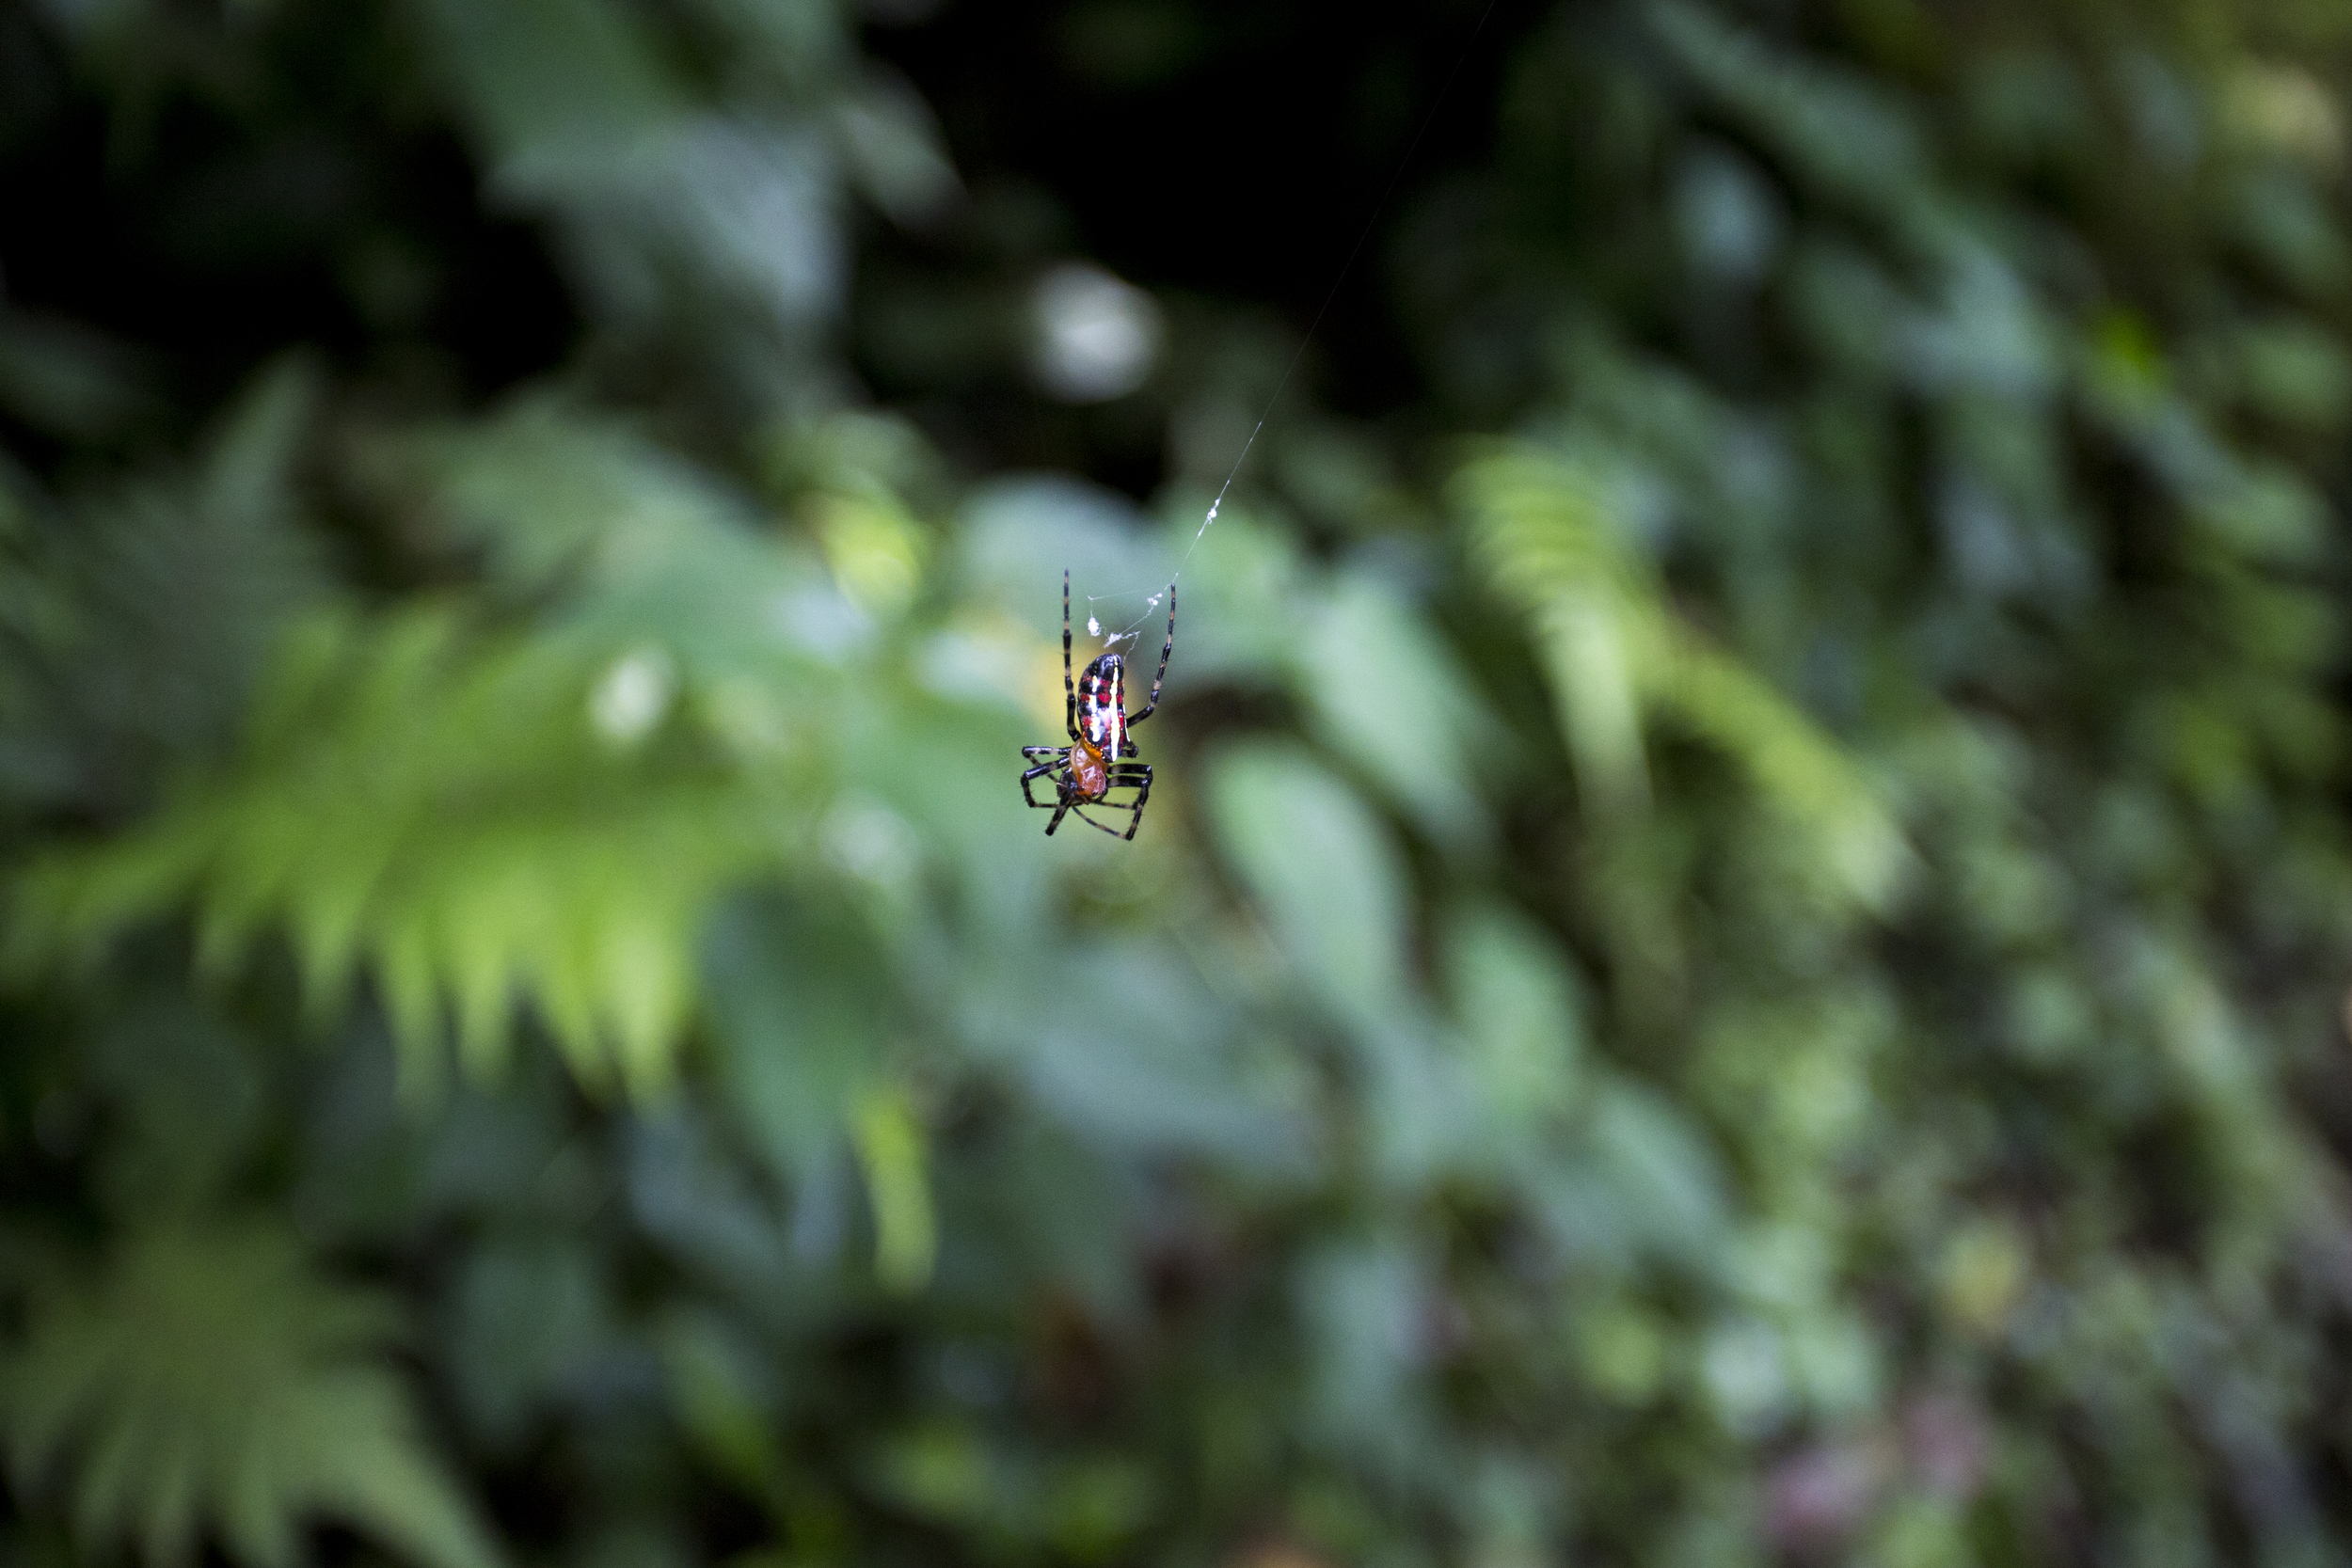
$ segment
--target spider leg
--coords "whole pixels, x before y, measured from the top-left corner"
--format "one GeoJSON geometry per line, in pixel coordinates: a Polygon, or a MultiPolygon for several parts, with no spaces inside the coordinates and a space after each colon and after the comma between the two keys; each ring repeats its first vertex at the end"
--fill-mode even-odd
{"type": "Polygon", "coordinates": [[[1152,774],[1151,765],[1136,762],[1117,764],[1111,770],[1109,788],[1124,784],[1136,786],[1139,793],[1129,806],[1112,808],[1131,810],[1131,822],[1122,837],[1130,842],[1134,838],[1149,796],[1152,774]]]}
{"type": "Polygon", "coordinates": [[[1074,802],[1069,809],[1082,821],[1114,837],[1132,837],[1132,832],[1122,836],[1117,829],[1112,828],[1086,815],[1074,802]]]}
{"type": "MultiPolygon", "coordinates": [[[[1064,765],[1058,758],[1041,763],[1025,771],[1020,777],[1025,800],[1030,807],[1042,809],[1056,805],[1057,800],[1039,801],[1033,796],[1032,782],[1040,777],[1054,773],[1064,765]]],[[[1060,783],[1057,779],[1057,784],[1058,795],[1060,783]]]]}
{"type": "Polygon", "coordinates": [[[1065,567],[1063,586],[1063,618],[1062,634],[1066,699],[1066,730],[1073,742],[1080,739],[1075,721],[1076,708],[1072,665],[1072,645],[1069,570],[1065,567]]]}
{"type": "MultiPolygon", "coordinates": [[[[1151,777],[1149,765],[1124,764],[1116,768],[1103,796],[1089,802],[1064,797],[1047,831],[1049,836],[1058,825],[1065,811],[1097,830],[1123,840],[1132,840],[1139,823],[1142,807],[1148,798],[1151,777]],[[1082,808],[1084,803],[1095,803],[1118,810],[1130,810],[1132,814],[1129,827],[1124,833],[1089,816],[1082,808]],[[1109,789],[1123,784],[1138,786],[1140,793],[1131,806],[1109,802],[1106,799],[1109,789]]],[[[1039,802],[1032,800],[1031,804],[1041,807],[1053,802],[1039,802]]]]}
{"type": "Polygon", "coordinates": [[[1156,705],[1168,659],[1172,650],[1176,613],[1176,585],[1172,580],[1168,588],[1169,612],[1166,641],[1147,703],[1139,712],[1128,718],[1127,723],[1131,726],[1150,717],[1156,705]]]}

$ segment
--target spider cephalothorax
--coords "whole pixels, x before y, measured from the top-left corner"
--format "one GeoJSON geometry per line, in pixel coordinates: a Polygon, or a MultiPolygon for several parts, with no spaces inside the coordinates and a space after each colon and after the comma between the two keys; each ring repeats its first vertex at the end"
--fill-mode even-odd
{"type": "Polygon", "coordinates": [[[1100,654],[1078,678],[1073,678],[1069,576],[1065,570],[1063,591],[1063,634],[1068,747],[1023,747],[1024,755],[1033,764],[1021,775],[1025,799],[1031,807],[1054,809],[1045,832],[1052,835],[1069,812],[1108,834],[1133,840],[1152,782],[1151,767],[1137,761],[1128,731],[1154,711],[1173,643],[1176,594],[1171,581],[1167,639],[1145,707],[1131,718],[1124,712],[1123,660],[1116,653],[1100,654]],[[1131,811],[1131,820],[1124,833],[1088,816],[1080,807],[1093,802],[1131,811]],[[1032,782],[1049,775],[1056,784],[1056,798],[1041,801],[1034,798],[1032,782]],[[1137,790],[1132,802],[1111,805],[1106,797],[1121,785],[1137,790]]]}

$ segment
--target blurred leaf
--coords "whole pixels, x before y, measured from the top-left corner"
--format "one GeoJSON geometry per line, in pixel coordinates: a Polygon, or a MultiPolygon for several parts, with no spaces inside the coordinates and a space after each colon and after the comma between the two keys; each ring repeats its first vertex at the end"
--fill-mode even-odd
{"type": "Polygon", "coordinates": [[[1574,1106],[1581,1097],[1584,1034],[1576,987],[1553,946],[1521,918],[1492,906],[1461,910],[1446,927],[1447,979],[1457,1026],[1469,1048],[1485,1126],[1502,1138],[1530,1146],[1574,1106]]]}
{"type": "Polygon", "coordinates": [[[2284,322],[2248,328],[2237,344],[2243,388],[2249,402],[2261,412],[2291,422],[2321,428],[2338,428],[2352,409],[2352,363],[2342,347],[2328,335],[2306,324],[2284,322]]]}
{"type": "Polygon", "coordinates": [[[1253,893],[1294,974],[1330,1018],[1347,1024],[1363,1069],[1367,1119],[1375,1169],[1387,1180],[1408,1187],[1467,1159],[1477,1134],[1474,1096],[1459,1061],[1439,1048],[1435,1022],[1409,981],[1403,867],[1391,838],[1347,788],[1298,751],[1261,745],[1231,749],[1216,760],[1208,784],[1210,810],[1232,870],[1253,893]]]}
{"type": "Polygon", "coordinates": [[[1904,199],[1922,187],[1923,149],[1912,124],[1874,85],[1823,62],[1802,60],[1774,50],[1757,34],[1721,18],[1711,8],[1679,0],[1645,7],[1651,26],[1677,62],[1772,144],[1795,168],[1830,193],[1869,207],[1904,199]]]}
{"type": "Polygon", "coordinates": [[[930,1279],[938,1248],[926,1164],[926,1137],[902,1092],[887,1086],[869,1093],[857,1104],[852,1123],[854,1140],[867,1181],[876,1235],[875,1272],[886,1289],[902,1293],[920,1290],[930,1279]]]}
{"type": "Polygon", "coordinates": [[[738,902],[716,925],[707,947],[712,1018],[730,1107],[754,1133],[761,1152],[787,1178],[805,1179],[817,1164],[839,1152],[856,1109],[888,1074],[885,1023],[895,980],[858,915],[813,890],[802,898],[738,902]]]}
{"type": "Polygon", "coordinates": [[[1654,1091],[1622,1081],[1604,1085],[1595,1096],[1585,1137],[1576,1158],[1544,1176],[1537,1188],[1543,1217],[1566,1253],[1620,1268],[1645,1255],[1701,1269],[1722,1245],[1729,1209],[1721,1164],[1679,1110],[1654,1091]]]}
{"type": "Polygon", "coordinates": [[[781,1452],[766,1418],[769,1370],[755,1347],[744,1343],[726,1320],[711,1314],[681,1312],[663,1324],[660,1346],[672,1394],[686,1426],[733,1481],[758,1497],[778,1487],[784,1467],[781,1452]]]}
{"type": "Polygon", "coordinates": [[[1458,850],[1478,844],[1490,831],[1477,786],[1486,763],[1501,749],[1500,731],[1444,647],[1395,594],[1367,572],[1343,576],[1316,613],[1307,637],[1295,647],[1294,683],[1322,733],[1339,751],[1374,780],[1436,840],[1458,850]]]}
{"type": "Polygon", "coordinates": [[[1476,542],[1499,592],[1534,615],[1582,781],[1602,811],[1622,811],[1645,794],[1638,739],[1629,730],[1633,713],[1655,711],[1671,716],[1739,763],[1776,811],[1814,838],[1835,889],[1868,909],[1885,909],[1913,863],[1900,832],[1862,775],[1799,709],[1735,658],[1719,651],[1663,606],[1659,589],[1610,537],[1601,489],[1584,466],[1523,449],[1504,449],[1473,463],[1458,475],[1456,494],[1472,519],[1476,542]]]}
{"type": "Polygon", "coordinates": [[[95,1282],[48,1292],[38,1305],[27,1338],[8,1361],[0,1416],[19,1486],[33,1490],[62,1470],[70,1476],[75,1523],[93,1551],[133,1538],[151,1564],[186,1562],[200,1534],[214,1534],[241,1563],[280,1568],[298,1560],[298,1529],[314,1517],[341,1521],[428,1568],[494,1568],[501,1555],[433,1457],[405,1390],[376,1354],[393,1322],[384,1302],[317,1279],[290,1242],[273,1229],[253,1227],[223,1231],[159,1229],[133,1237],[95,1282]]]}
{"type": "Polygon", "coordinates": [[[716,286],[747,310],[756,325],[788,333],[834,308],[841,280],[840,238],[827,206],[833,182],[830,159],[807,127],[702,110],[650,36],[637,9],[605,0],[544,0],[491,9],[430,0],[424,10],[467,116],[493,164],[492,188],[509,201],[566,219],[576,274],[610,314],[623,323],[680,316],[697,293],[716,286]]]}
{"type": "Polygon", "coordinates": [[[37,428],[56,435],[84,439],[114,437],[153,407],[154,397],[148,384],[154,370],[134,351],[73,322],[0,307],[0,406],[37,428]]]}
{"type": "Polygon", "coordinates": [[[1258,746],[1232,749],[1216,760],[1207,787],[1213,816],[1232,870],[1256,895],[1278,941],[1320,999],[1343,1018],[1384,1019],[1402,1006],[1405,971],[1404,881],[1392,843],[1352,792],[1306,756],[1293,749],[1258,746]]]}
{"type": "Polygon", "coordinates": [[[221,747],[285,625],[318,595],[321,562],[302,530],[294,471],[309,436],[320,389],[307,361],[290,357],[260,375],[223,415],[199,459],[183,471],[109,483],[20,532],[9,575],[13,591],[0,600],[0,689],[14,686],[24,707],[3,742],[28,783],[52,800],[78,793],[94,808],[112,813],[141,802],[166,760],[221,747]]]}
{"type": "Polygon", "coordinates": [[[990,1455],[977,1434],[960,1427],[933,1426],[904,1434],[887,1445],[878,1467],[882,1485],[902,1503],[931,1518],[956,1522],[978,1522],[994,1513],[1007,1487],[990,1475],[990,1455]]]}
{"type": "Polygon", "coordinates": [[[147,998],[129,1006],[103,1029],[90,1053],[89,1075],[121,1126],[121,1136],[109,1142],[101,1190],[116,1216],[146,1220],[203,1212],[230,1188],[262,1133],[267,1086],[251,1044],[219,1019],[179,999],[147,998]]]}
{"type": "Polygon", "coordinates": [[[1059,642],[1059,581],[1064,569],[1071,573],[1073,638],[1085,640],[1087,620],[1092,615],[1109,631],[1123,628],[1140,615],[1150,617],[1144,600],[1167,588],[1142,531],[1143,520],[1131,502],[1110,492],[1061,476],[1006,478],[974,487],[959,517],[964,570],[974,588],[997,599],[1045,640],[1059,642]]]}
{"type": "Polygon", "coordinates": [[[487,1072],[504,1060],[512,1003],[530,1000],[585,1081],[649,1090],[664,1081],[694,994],[692,955],[702,911],[718,890],[776,854],[775,816],[787,799],[676,744],[619,751],[593,724],[587,672],[563,644],[481,641],[445,612],[420,610],[378,627],[320,621],[284,662],[245,758],[229,775],[191,791],[140,832],[96,848],[52,857],[23,883],[13,938],[20,960],[85,949],[187,898],[197,904],[202,961],[216,969],[233,964],[262,927],[283,921],[317,1008],[334,1005],[362,958],[372,962],[416,1086],[437,1077],[445,1003],[469,1066],[487,1072]]]}
{"type": "Polygon", "coordinates": [[[472,1253],[449,1302],[448,1351],[459,1402],[476,1433],[494,1447],[512,1450],[532,1417],[584,1381],[613,1332],[606,1320],[606,1291],[590,1257],[577,1245],[550,1237],[494,1243],[472,1253]]]}
{"type": "Polygon", "coordinates": [[[962,192],[930,108],[907,84],[888,76],[876,76],[840,110],[840,127],[846,152],[865,195],[901,227],[919,228],[935,221],[952,209],[962,192]]]}
{"type": "Polygon", "coordinates": [[[1429,1314],[1435,1307],[1422,1261],[1394,1244],[1340,1243],[1302,1259],[1295,1286],[1311,1349],[1307,1412],[1316,1435],[1325,1443],[1389,1465],[1406,1460],[1424,1437],[1418,1370],[1429,1314]]]}
{"type": "Polygon", "coordinates": [[[489,9],[429,0],[424,8],[443,40],[465,103],[499,152],[517,157],[543,146],[575,141],[607,146],[682,107],[686,97],[665,74],[657,52],[629,9],[607,0],[531,0],[526,4],[489,9]]]}

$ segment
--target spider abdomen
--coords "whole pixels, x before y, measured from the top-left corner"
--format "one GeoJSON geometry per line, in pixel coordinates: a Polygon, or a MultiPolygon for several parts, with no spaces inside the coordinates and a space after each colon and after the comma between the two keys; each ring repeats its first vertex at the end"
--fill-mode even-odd
{"type": "Polygon", "coordinates": [[[1106,760],[1103,754],[1082,744],[1069,750],[1068,769],[1072,797],[1083,800],[1098,800],[1108,792],[1109,781],[1106,760]]]}
{"type": "Polygon", "coordinates": [[[1104,654],[1092,660],[1078,681],[1078,731],[1089,746],[1112,760],[1121,755],[1127,741],[1127,720],[1123,706],[1123,663],[1119,654],[1104,654]]]}

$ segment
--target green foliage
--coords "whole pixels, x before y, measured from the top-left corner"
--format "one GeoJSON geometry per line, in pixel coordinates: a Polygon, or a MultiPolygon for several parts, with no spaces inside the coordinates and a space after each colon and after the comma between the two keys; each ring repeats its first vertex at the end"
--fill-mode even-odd
{"type": "Polygon", "coordinates": [[[1640,810],[1650,794],[1640,724],[1652,712],[1670,718],[1740,765],[1761,794],[1811,840],[1834,892],[1873,908],[1887,904],[1906,856],[1897,829],[1850,760],[1805,715],[1741,663],[1714,649],[1667,608],[1661,586],[1612,536],[1626,528],[1611,518],[1605,480],[1538,453],[1502,453],[1467,467],[1456,479],[1464,506],[1472,515],[1472,547],[1486,556],[1498,593],[1518,599],[1534,620],[1581,789],[1603,819],[1640,810]]]}
{"type": "Polygon", "coordinates": [[[315,1516],[341,1520],[427,1568],[493,1568],[502,1558],[426,1444],[408,1391],[374,1357],[397,1320],[387,1301],[320,1280],[293,1238],[260,1221],[196,1228],[160,1228],[128,1237],[97,1280],[60,1282],[37,1295],[28,1334],[5,1370],[5,1435],[16,1482],[33,1497],[58,1469],[70,1469],[72,1515],[92,1551],[129,1539],[156,1565],[187,1562],[200,1534],[214,1534],[241,1563],[276,1568],[298,1560],[297,1527],[315,1516]]]}
{"type": "Polygon", "coordinates": [[[199,963],[219,972],[237,959],[264,922],[288,927],[316,1011],[342,1006],[356,962],[369,959],[412,1071],[430,1081],[440,1056],[440,999],[449,998],[463,1053],[479,1070],[497,1068],[506,1049],[512,999],[528,998],[585,1079],[652,1089],[664,1080],[687,1010],[697,916],[712,891],[773,853],[762,795],[681,748],[630,732],[659,721],[668,677],[650,653],[624,656],[598,676],[568,647],[469,641],[449,612],[423,609],[371,629],[325,622],[306,628],[262,706],[238,773],[167,810],[138,835],[30,874],[20,916],[29,942],[85,942],[193,897],[199,907],[199,963]],[[633,678],[653,694],[596,701],[633,678]]]}
{"type": "Polygon", "coordinates": [[[1036,24],[721,0],[0,9],[0,164],[28,193],[0,324],[1,1438],[11,1468],[0,1552],[279,1565],[378,1549],[426,1564],[1240,1563],[2327,1561],[2344,1553],[2347,939],[2343,505],[2352,325],[2344,24],[2280,7],[1583,4],[1492,19],[1424,156],[1231,487],[1219,488],[1299,344],[1278,330],[1304,165],[1341,194],[1432,38],[1418,18],[1231,24],[1197,8],[1050,7],[1036,24]],[[1158,778],[1136,842],[1042,828],[1014,788],[1016,748],[1061,737],[1059,578],[1092,651],[1152,657],[1171,577],[1183,606],[1163,707],[1136,736],[1158,778]],[[1097,405],[1041,402],[1049,277],[1088,244],[1153,295],[1143,387],[1097,405]],[[1268,207],[1197,222],[1116,117],[1153,103],[1268,207]],[[1199,103],[1275,98],[1329,144],[1253,131],[1228,160],[1199,103]],[[1152,222],[1251,240],[1180,255],[1152,222]]]}
{"type": "Polygon", "coordinates": [[[12,801],[119,812],[143,805],[161,770],[218,750],[235,730],[239,704],[287,616],[317,594],[319,561],[295,526],[299,510],[293,477],[319,394],[315,375],[297,358],[266,371],[220,418],[199,460],[182,470],[109,476],[65,519],[17,473],[0,548],[8,552],[10,589],[0,613],[9,674],[0,689],[12,801]]]}

